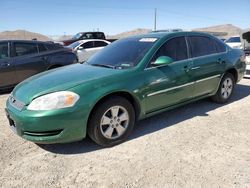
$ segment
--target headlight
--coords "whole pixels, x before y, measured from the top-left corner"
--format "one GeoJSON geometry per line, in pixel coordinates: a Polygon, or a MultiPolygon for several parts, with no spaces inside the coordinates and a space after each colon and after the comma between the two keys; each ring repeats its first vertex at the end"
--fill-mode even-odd
{"type": "Polygon", "coordinates": [[[33,110],[37,111],[42,110],[51,110],[65,108],[74,106],[77,101],[78,101],[80,97],[75,93],[68,91],[61,91],[59,92],[51,93],[37,98],[35,99],[29,104],[27,109],[29,110],[33,110]]]}

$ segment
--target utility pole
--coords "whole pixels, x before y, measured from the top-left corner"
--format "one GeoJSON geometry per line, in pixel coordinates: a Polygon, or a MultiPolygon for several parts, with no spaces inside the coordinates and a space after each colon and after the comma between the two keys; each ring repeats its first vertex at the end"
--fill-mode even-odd
{"type": "Polygon", "coordinates": [[[154,30],[156,30],[157,25],[156,27],[157,21],[157,8],[155,8],[155,13],[154,17],[155,15],[154,20],[154,30]]]}

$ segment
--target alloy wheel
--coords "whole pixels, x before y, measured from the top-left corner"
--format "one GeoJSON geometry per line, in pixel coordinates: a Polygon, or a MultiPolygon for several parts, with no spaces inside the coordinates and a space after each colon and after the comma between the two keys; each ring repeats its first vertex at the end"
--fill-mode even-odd
{"type": "Polygon", "coordinates": [[[100,129],[103,136],[108,139],[116,139],[122,136],[125,132],[128,127],[129,123],[129,114],[128,112],[124,107],[120,106],[112,106],[104,113],[101,119],[100,125],[100,129]]]}
{"type": "Polygon", "coordinates": [[[221,92],[222,97],[225,99],[229,98],[232,92],[233,88],[233,83],[232,79],[228,77],[228,78],[225,79],[222,85],[221,92]]]}

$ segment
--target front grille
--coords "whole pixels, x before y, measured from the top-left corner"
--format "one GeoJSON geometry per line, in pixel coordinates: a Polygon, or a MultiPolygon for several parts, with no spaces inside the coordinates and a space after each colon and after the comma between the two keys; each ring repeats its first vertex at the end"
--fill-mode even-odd
{"type": "Polygon", "coordinates": [[[250,75],[250,70],[246,70],[246,75],[250,75]]]}
{"type": "Polygon", "coordinates": [[[41,137],[50,136],[54,136],[59,134],[63,131],[61,130],[55,130],[53,131],[40,132],[36,132],[24,131],[23,134],[29,136],[37,136],[41,137]]]}
{"type": "Polygon", "coordinates": [[[18,100],[11,95],[10,94],[8,101],[9,99],[9,103],[15,108],[20,111],[24,108],[25,104],[22,102],[18,100]]]}

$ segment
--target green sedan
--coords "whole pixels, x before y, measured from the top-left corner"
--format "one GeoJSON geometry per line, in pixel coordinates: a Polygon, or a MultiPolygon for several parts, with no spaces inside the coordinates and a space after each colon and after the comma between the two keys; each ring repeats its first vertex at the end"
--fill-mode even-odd
{"type": "Polygon", "coordinates": [[[131,133],[136,121],[153,115],[203,98],[210,97],[216,102],[224,103],[229,100],[233,92],[235,84],[243,77],[245,70],[244,54],[240,50],[232,49],[216,38],[208,34],[192,32],[178,32],[174,33],[153,33],[126,38],[116,41],[99,52],[83,64],[77,64],[45,72],[34,76],[22,82],[13,91],[6,102],[6,112],[10,126],[19,136],[36,143],[47,144],[71,142],[84,139],[87,134],[98,144],[104,146],[112,146],[123,142],[131,133]]]}

